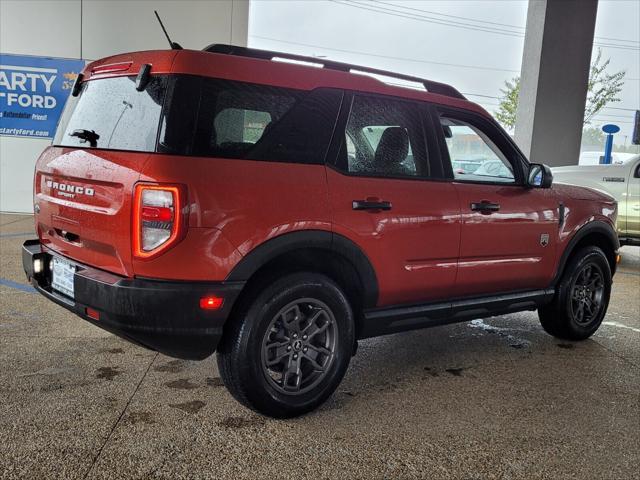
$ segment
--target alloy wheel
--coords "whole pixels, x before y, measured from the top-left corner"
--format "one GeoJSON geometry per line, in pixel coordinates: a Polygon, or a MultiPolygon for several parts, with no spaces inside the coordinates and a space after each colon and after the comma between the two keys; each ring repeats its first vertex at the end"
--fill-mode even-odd
{"type": "Polygon", "coordinates": [[[293,301],[281,309],[272,319],[265,334],[262,344],[262,370],[270,384],[279,392],[289,395],[297,395],[307,392],[316,386],[326,377],[334,360],[338,341],[338,328],[333,313],[327,305],[319,300],[310,298],[304,298],[293,301]]]}
{"type": "Polygon", "coordinates": [[[582,268],[577,275],[571,291],[571,313],[576,323],[583,326],[590,324],[599,314],[602,307],[605,287],[603,273],[599,266],[593,263],[589,263],[582,268]]]}

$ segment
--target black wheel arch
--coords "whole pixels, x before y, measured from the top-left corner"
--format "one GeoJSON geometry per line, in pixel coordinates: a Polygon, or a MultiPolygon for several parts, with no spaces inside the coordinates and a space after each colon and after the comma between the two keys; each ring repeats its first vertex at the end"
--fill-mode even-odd
{"type": "Polygon", "coordinates": [[[617,264],[617,253],[620,246],[617,235],[613,227],[605,221],[595,220],[588,223],[579,229],[570,240],[561,257],[555,274],[552,282],[552,286],[556,286],[560,280],[564,272],[567,263],[573,254],[585,246],[591,245],[596,246],[602,249],[606,256],[613,276],[615,272],[617,264]]]}
{"type": "Polygon", "coordinates": [[[378,299],[378,281],[374,268],[365,253],[351,240],[339,234],[321,230],[306,230],[283,234],[264,242],[253,249],[234,267],[225,280],[230,282],[244,281],[249,283],[258,276],[272,274],[283,274],[298,270],[310,269],[329,276],[343,288],[352,301],[356,303],[355,307],[360,309],[375,307],[378,299]]]}

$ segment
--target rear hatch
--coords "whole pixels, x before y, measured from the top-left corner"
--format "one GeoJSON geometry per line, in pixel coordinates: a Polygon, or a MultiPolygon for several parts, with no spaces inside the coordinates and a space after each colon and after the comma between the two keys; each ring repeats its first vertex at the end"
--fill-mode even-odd
{"type": "MultiPolygon", "coordinates": [[[[51,249],[79,262],[122,275],[132,276],[132,211],[134,186],[146,161],[155,150],[160,120],[167,84],[167,74],[152,72],[142,90],[136,78],[145,57],[158,58],[159,52],[146,52],[108,59],[88,65],[78,95],[70,97],[61,120],[52,146],[45,150],[37,162],[34,180],[36,224],[41,242],[51,249]]],[[[165,55],[173,57],[173,52],[161,52],[165,55]]],[[[171,62],[164,59],[165,66],[171,62]]]]}

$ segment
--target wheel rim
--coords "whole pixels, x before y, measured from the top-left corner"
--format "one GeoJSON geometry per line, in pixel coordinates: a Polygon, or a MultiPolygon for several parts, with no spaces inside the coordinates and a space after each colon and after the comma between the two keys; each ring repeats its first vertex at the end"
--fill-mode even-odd
{"type": "Polygon", "coordinates": [[[590,324],[593,320],[597,318],[602,308],[603,299],[605,287],[603,273],[599,266],[595,264],[588,264],[583,267],[578,274],[572,288],[571,295],[571,311],[573,318],[577,324],[584,326],[590,324]]]}
{"type": "Polygon", "coordinates": [[[327,305],[317,299],[305,298],[291,302],[279,311],[272,319],[264,336],[262,344],[262,369],[267,379],[276,390],[287,395],[300,395],[314,388],[326,377],[334,360],[338,341],[338,330],[334,315],[327,305]]]}

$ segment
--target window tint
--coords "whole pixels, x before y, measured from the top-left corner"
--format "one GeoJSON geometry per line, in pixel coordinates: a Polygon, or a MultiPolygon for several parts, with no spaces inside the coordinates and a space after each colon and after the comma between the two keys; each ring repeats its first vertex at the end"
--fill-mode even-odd
{"type": "Polygon", "coordinates": [[[302,95],[300,92],[287,89],[218,80],[203,80],[196,138],[194,144],[194,153],[198,155],[233,158],[245,158],[267,131],[280,121],[302,95]]]}
{"type": "Polygon", "coordinates": [[[216,139],[218,147],[227,143],[234,142],[248,143],[255,144],[262,136],[266,128],[271,123],[272,119],[270,112],[233,108],[229,108],[221,111],[215,116],[214,127],[216,134],[216,139]]]}
{"type": "Polygon", "coordinates": [[[153,76],[142,93],[135,89],[135,77],[118,77],[84,82],[79,96],[70,98],[58,128],[54,141],[54,145],[78,147],[88,147],[140,151],[155,151],[159,120],[166,89],[166,76],[153,76]]]}
{"type": "Polygon", "coordinates": [[[324,163],[327,150],[331,141],[343,95],[341,91],[329,89],[320,89],[307,93],[284,117],[281,121],[269,127],[269,131],[248,155],[250,159],[320,164],[324,163]]]}
{"type": "Polygon", "coordinates": [[[202,77],[187,75],[169,76],[165,105],[162,114],[158,146],[158,151],[162,153],[187,155],[191,153],[192,144],[196,129],[196,122],[200,97],[200,92],[202,81],[202,77]]]}
{"type": "Polygon", "coordinates": [[[339,162],[340,166],[349,172],[366,175],[401,176],[414,177],[424,175],[425,160],[422,155],[415,155],[422,150],[422,129],[418,107],[411,103],[376,97],[355,96],[345,130],[345,139],[339,162]]]}
{"type": "Polygon", "coordinates": [[[505,156],[489,137],[478,128],[466,122],[446,116],[441,116],[441,122],[453,172],[454,178],[461,181],[515,183],[515,179],[512,166],[505,156]]]}
{"type": "Polygon", "coordinates": [[[193,153],[202,156],[302,163],[323,163],[331,139],[342,97],[342,91],[327,89],[320,89],[309,92],[230,81],[203,79],[199,111],[193,153]]]}

